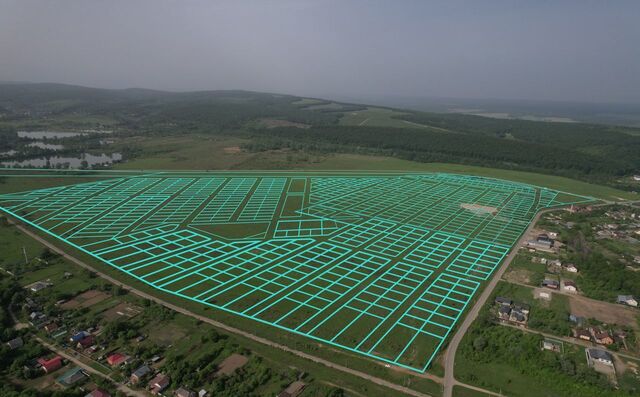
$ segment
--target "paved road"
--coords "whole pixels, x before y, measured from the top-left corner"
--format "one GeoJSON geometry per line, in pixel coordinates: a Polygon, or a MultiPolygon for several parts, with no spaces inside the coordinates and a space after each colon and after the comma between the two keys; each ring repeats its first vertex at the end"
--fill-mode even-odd
{"type": "Polygon", "coordinates": [[[460,343],[462,339],[486,302],[491,295],[493,291],[511,262],[518,252],[520,247],[524,244],[530,232],[538,221],[541,215],[556,209],[542,210],[536,215],[527,228],[518,242],[514,247],[501,266],[495,273],[493,277],[487,285],[472,308],[468,313],[449,343],[444,360],[445,371],[444,382],[444,397],[453,397],[453,385],[461,385],[467,387],[473,387],[457,381],[454,376],[455,360],[455,356],[460,343]]]}
{"type": "Polygon", "coordinates": [[[78,366],[84,369],[86,372],[94,374],[108,380],[117,386],[117,389],[122,392],[129,396],[148,397],[148,394],[142,391],[134,390],[123,384],[117,382],[109,376],[104,374],[100,372],[54,345],[49,343],[37,336],[34,337],[38,342],[52,351],[72,362],[78,366]]]}
{"type": "Polygon", "coordinates": [[[84,262],[68,254],[53,244],[38,235],[28,228],[17,222],[10,222],[15,224],[17,228],[50,249],[50,250],[59,254],[66,259],[80,266],[93,272],[113,284],[130,291],[141,297],[153,301],[170,309],[210,324],[225,331],[242,336],[260,343],[266,345],[276,348],[306,359],[326,366],[351,375],[356,376],[384,387],[409,395],[417,397],[431,397],[431,396],[365,373],[332,362],[288,347],[271,341],[247,332],[216,321],[204,316],[198,315],[190,311],[127,285],[116,279],[95,269],[84,262]]]}

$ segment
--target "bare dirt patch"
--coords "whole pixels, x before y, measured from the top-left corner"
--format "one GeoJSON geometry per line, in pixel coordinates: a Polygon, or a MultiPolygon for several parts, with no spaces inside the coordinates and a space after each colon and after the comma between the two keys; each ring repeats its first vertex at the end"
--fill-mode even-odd
{"type": "Polygon", "coordinates": [[[93,290],[89,290],[78,295],[72,299],[62,304],[61,308],[66,310],[90,307],[93,305],[110,298],[110,295],[101,291],[93,290]]]}
{"type": "Polygon", "coordinates": [[[511,269],[503,275],[503,279],[512,283],[521,284],[529,284],[531,276],[533,272],[526,269],[511,269]]]}
{"type": "Polygon", "coordinates": [[[597,301],[578,296],[568,296],[572,313],[578,316],[589,318],[594,318],[608,324],[616,324],[629,326],[638,329],[638,324],[636,320],[638,313],[633,309],[622,306],[617,304],[597,301]]]}
{"type": "Polygon", "coordinates": [[[181,327],[177,325],[169,323],[167,323],[160,326],[155,326],[150,330],[149,335],[149,339],[153,340],[159,344],[164,346],[168,346],[172,344],[186,336],[187,332],[181,327]]]}
{"type": "Polygon", "coordinates": [[[231,146],[229,147],[225,147],[223,148],[223,152],[226,154],[237,154],[242,152],[242,149],[238,146],[231,146]]]}
{"type": "Polygon", "coordinates": [[[223,374],[228,376],[232,374],[237,369],[245,365],[248,361],[248,357],[237,354],[233,354],[224,360],[223,360],[219,367],[218,371],[216,372],[216,376],[223,375],[223,374]]]}
{"type": "Polygon", "coordinates": [[[142,312],[142,308],[138,307],[139,306],[132,305],[125,303],[121,303],[116,306],[108,310],[104,314],[104,318],[108,320],[114,320],[122,317],[131,318],[135,317],[142,312]]]}
{"type": "Polygon", "coordinates": [[[484,206],[476,204],[468,203],[461,203],[460,207],[469,211],[477,215],[485,215],[487,214],[496,215],[498,211],[497,208],[488,206],[484,206]]]}

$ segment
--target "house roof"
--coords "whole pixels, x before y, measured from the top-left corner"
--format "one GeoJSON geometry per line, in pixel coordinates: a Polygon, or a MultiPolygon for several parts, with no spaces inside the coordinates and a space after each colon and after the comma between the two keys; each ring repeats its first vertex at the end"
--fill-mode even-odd
{"type": "Polygon", "coordinates": [[[37,361],[47,373],[53,371],[54,371],[62,366],[62,357],[58,356],[54,356],[56,357],[50,359],[40,358],[37,361]]]}
{"type": "Polygon", "coordinates": [[[630,300],[634,300],[634,297],[631,295],[618,295],[617,299],[619,303],[620,302],[625,302],[630,300]]]}
{"type": "Polygon", "coordinates": [[[502,306],[498,309],[500,314],[509,314],[511,312],[511,308],[508,306],[502,306]]]}
{"type": "Polygon", "coordinates": [[[23,346],[23,341],[21,337],[18,337],[11,340],[6,343],[11,350],[18,348],[22,346],[23,346]]]}
{"type": "Polygon", "coordinates": [[[183,387],[179,387],[175,392],[175,395],[178,397],[188,397],[195,396],[195,392],[192,391],[183,387]]]}
{"type": "Polygon", "coordinates": [[[96,389],[91,392],[85,395],[85,397],[111,397],[111,395],[107,392],[101,389],[96,389]]]}
{"type": "Polygon", "coordinates": [[[85,373],[84,375],[82,368],[76,367],[64,373],[58,380],[61,383],[65,385],[71,385],[81,380],[86,378],[85,373]]]}
{"type": "Polygon", "coordinates": [[[613,362],[613,358],[612,355],[608,352],[604,350],[600,349],[591,348],[587,350],[589,351],[588,352],[591,357],[595,359],[599,359],[613,362]]]}
{"type": "Polygon", "coordinates": [[[144,365],[134,371],[132,374],[133,375],[139,378],[140,378],[146,375],[151,372],[150,366],[144,365]]]}
{"type": "Polygon", "coordinates": [[[157,376],[152,379],[149,383],[149,384],[153,386],[157,386],[161,388],[167,387],[170,383],[170,379],[168,375],[162,374],[158,374],[157,376]]]}
{"type": "Polygon", "coordinates": [[[503,304],[509,304],[509,306],[512,302],[512,300],[508,298],[500,296],[498,296],[495,298],[495,302],[503,304]]]}
{"type": "Polygon", "coordinates": [[[115,353],[107,357],[107,362],[111,365],[113,366],[118,365],[126,361],[129,357],[120,353],[115,353]]]}
{"type": "Polygon", "coordinates": [[[82,339],[78,342],[81,346],[85,347],[92,346],[90,345],[94,344],[94,339],[93,335],[90,335],[82,339]]]}

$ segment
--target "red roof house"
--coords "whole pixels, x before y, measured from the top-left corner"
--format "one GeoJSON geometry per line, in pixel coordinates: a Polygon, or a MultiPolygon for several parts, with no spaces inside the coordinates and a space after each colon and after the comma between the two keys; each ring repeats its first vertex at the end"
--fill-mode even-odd
{"type": "Polygon", "coordinates": [[[56,356],[53,358],[48,360],[44,358],[40,358],[37,360],[38,362],[42,367],[45,372],[46,373],[50,373],[62,367],[62,357],[58,356],[56,356]]]}
{"type": "Polygon", "coordinates": [[[90,335],[86,337],[78,342],[77,347],[78,348],[85,348],[89,347],[93,345],[95,341],[93,335],[90,335]]]}
{"type": "Polygon", "coordinates": [[[120,365],[126,362],[129,358],[129,357],[120,353],[116,353],[109,355],[107,358],[107,362],[110,366],[115,367],[120,365]]]}

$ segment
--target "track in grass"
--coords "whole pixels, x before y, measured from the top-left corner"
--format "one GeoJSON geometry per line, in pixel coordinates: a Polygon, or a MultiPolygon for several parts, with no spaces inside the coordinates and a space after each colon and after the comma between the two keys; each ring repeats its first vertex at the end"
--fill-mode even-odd
{"type": "Polygon", "coordinates": [[[120,270],[160,290],[415,371],[424,372],[478,290],[508,253],[539,209],[592,200],[539,187],[492,179],[445,174],[413,174],[389,176],[330,176],[278,174],[224,175],[158,173],[5,195],[0,195],[0,209],[46,232],[120,270]]]}

